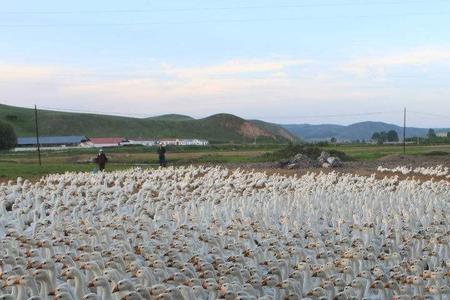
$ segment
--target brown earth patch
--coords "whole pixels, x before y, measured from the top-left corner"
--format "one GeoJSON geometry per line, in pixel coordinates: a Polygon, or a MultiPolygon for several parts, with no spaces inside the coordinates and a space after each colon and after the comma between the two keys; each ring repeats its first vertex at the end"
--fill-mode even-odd
{"type": "Polygon", "coordinates": [[[242,123],[242,124],[239,129],[239,133],[243,134],[246,137],[250,138],[254,138],[259,136],[274,137],[271,133],[260,128],[256,126],[251,123],[246,121],[247,122],[242,123]]]}
{"type": "MultiPolygon", "coordinates": [[[[265,163],[245,164],[238,167],[248,170],[252,170],[264,172],[269,175],[276,174],[287,176],[292,176],[297,175],[297,177],[307,174],[309,172],[318,173],[322,172],[327,173],[334,171],[344,174],[353,174],[363,176],[370,176],[374,174],[376,178],[380,179],[397,176],[400,180],[411,179],[418,180],[422,182],[430,180],[441,181],[441,180],[450,182],[450,179],[443,177],[422,175],[420,174],[410,174],[404,175],[400,173],[392,173],[388,172],[382,173],[377,171],[378,166],[382,165],[383,167],[392,168],[399,166],[405,166],[414,168],[419,167],[434,167],[438,165],[450,166],[450,156],[407,156],[393,155],[376,160],[344,162],[344,166],[337,168],[308,168],[291,170],[278,168],[272,163],[265,163]]],[[[234,165],[229,168],[235,167],[234,165]]]]}

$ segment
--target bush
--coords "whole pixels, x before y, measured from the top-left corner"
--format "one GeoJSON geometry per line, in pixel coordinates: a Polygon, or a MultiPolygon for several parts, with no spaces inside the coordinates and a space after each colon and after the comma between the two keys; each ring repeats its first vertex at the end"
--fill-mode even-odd
{"type": "Polygon", "coordinates": [[[322,149],[322,148],[312,144],[289,144],[288,146],[272,153],[266,153],[263,157],[268,160],[273,161],[277,161],[282,160],[289,159],[300,153],[305,155],[311,159],[316,160],[320,155],[322,151],[329,152],[331,156],[339,157],[343,161],[349,161],[352,159],[348,155],[341,151],[336,150],[332,149],[322,149]]]}
{"type": "Polygon", "coordinates": [[[268,153],[264,155],[266,159],[274,161],[279,160],[287,159],[291,158],[297,154],[302,153],[310,158],[315,159],[320,156],[321,150],[319,147],[313,145],[305,144],[289,144],[288,146],[272,153],[268,153]]]}
{"type": "Polygon", "coordinates": [[[343,161],[351,161],[352,159],[351,157],[344,152],[336,150],[328,150],[326,151],[330,153],[330,156],[338,157],[339,158],[343,161]]]}
{"type": "Polygon", "coordinates": [[[429,156],[443,156],[450,155],[450,152],[440,151],[429,151],[431,152],[427,152],[422,155],[429,156]]]}
{"type": "Polygon", "coordinates": [[[0,120],[0,150],[10,149],[14,147],[16,147],[15,146],[17,142],[17,137],[13,128],[9,123],[1,122],[0,120]]]}

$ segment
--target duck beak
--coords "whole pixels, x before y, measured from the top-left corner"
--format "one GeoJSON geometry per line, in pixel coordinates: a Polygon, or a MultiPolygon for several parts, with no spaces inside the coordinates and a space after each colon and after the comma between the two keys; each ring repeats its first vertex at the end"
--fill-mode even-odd
{"type": "Polygon", "coordinates": [[[88,285],[89,288],[93,288],[97,286],[93,283],[95,282],[90,282],[88,285]]]}
{"type": "Polygon", "coordinates": [[[119,292],[119,290],[118,285],[114,285],[114,286],[112,290],[113,293],[119,292]]]}
{"type": "Polygon", "coordinates": [[[276,285],[277,288],[282,288],[282,283],[279,283],[277,284],[276,285]]]}
{"type": "Polygon", "coordinates": [[[52,290],[48,293],[48,296],[55,296],[55,294],[56,294],[54,289],[52,290]]]}

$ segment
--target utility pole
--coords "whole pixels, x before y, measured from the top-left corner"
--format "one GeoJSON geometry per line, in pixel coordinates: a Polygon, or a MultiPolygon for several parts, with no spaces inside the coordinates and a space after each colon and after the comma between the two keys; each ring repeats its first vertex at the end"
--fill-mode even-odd
{"type": "Polygon", "coordinates": [[[41,158],[40,147],[39,136],[38,125],[38,121],[37,108],[35,104],[35,123],[36,139],[37,143],[38,157],[39,164],[41,167],[41,158]]]}
{"type": "Polygon", "coordinates": [[[404,118],[403,135],[403,153],[406,154],[406,106],[404,109],[404,118]]]}

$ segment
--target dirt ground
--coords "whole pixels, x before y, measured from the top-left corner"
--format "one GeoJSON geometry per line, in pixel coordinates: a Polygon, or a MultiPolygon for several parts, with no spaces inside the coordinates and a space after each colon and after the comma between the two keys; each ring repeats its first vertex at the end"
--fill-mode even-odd
{"type": "Polygon", "coordinates": [[[289,176],[296,174],[299,176],[303,175],[309,172],[322,172],[326,173],[334,171],[341,173],[351,174],[355,174],[363,176],[370,176],[375,173],[377,178],[381,179],[385,177],[390,177],[397,176],[401,179],[413,178],[422,181],[426,181],[431,179],[440,181],[441,180],[445,180],[450,182],[450,180],[443,177],[436,177],[417,174],[412,174],[404,175],[400,173],[392,173],[388,172],[382,173],[377,171],[378,166],[382,166],[386,168],[394,168],[400,166],[413,167],[411,168],[422,167],[435,167],[439,165],[450,167],[450,156],[414,156],[393,155],[374,160],[345,162],[342,167],[331,169],[317,168],[295,169],[293,170],[277,168],[272,164],[248,164],[241,166],[233,166],[236,167],[240,167],[245,169],[265,172],[268,174],[279,174],[289,176]]]}

